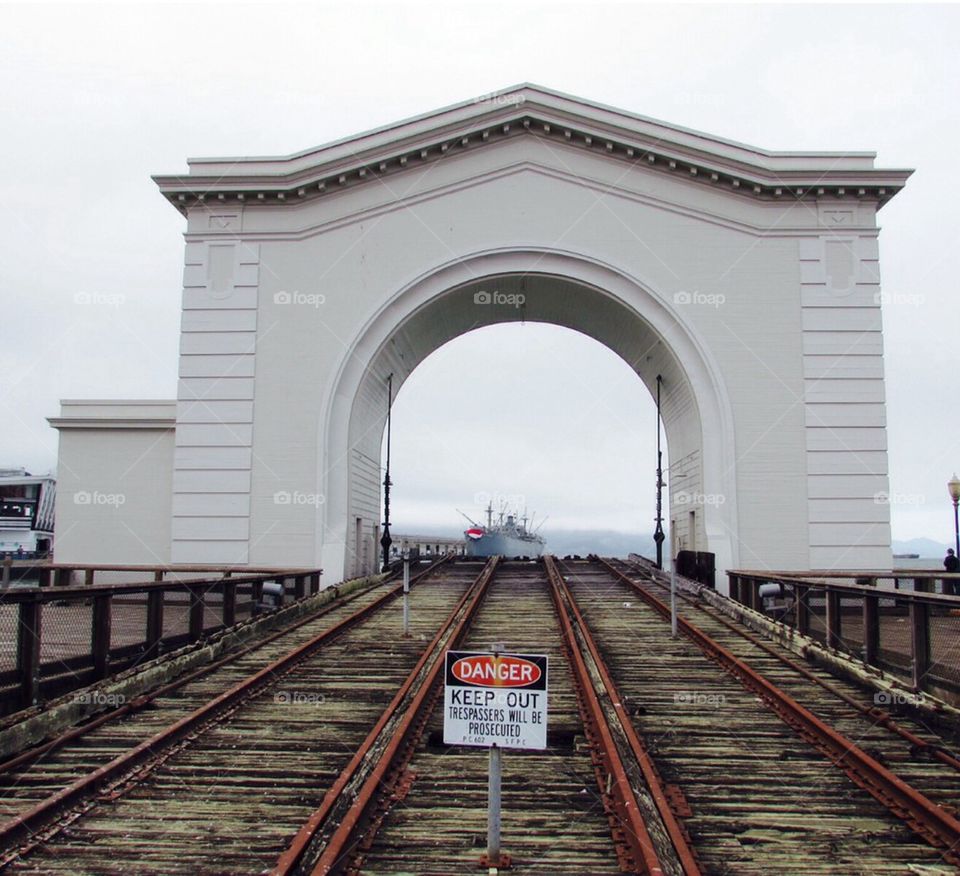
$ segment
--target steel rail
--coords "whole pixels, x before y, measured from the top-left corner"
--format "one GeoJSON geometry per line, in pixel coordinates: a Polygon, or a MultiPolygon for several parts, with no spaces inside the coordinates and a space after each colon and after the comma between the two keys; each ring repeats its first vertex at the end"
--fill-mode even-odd
{"type": "MultiPolygon", "coordinates": [[[[946,850],[943,857],[955,866],[960,866],[960,821],[893,773],[844,736],[823,721],[703,631],[682,617],[678,617],[678,626],[703,652],[754,693],[786,723],[824,754],[830,761],[934,847],[946,850]]],[[[596,557],[592,560],[630,587],[665,619],[671,618],[669,606],[604,559],[596,557]]]]}
{"type": "Polygon", "coordinates": [[[701,871],[686,828],[678,819],[670,804],[663,781],[645,745],[623,705],[623,700],[576,600],[562,576],[553,557],[548,555],[544,561],[552,585],[563,596],[596,667],[606,692],[642,774],[684,873],[688,876],[699,876],[701,871]]]}
{"type": "MultiPolygon", "coordinates": [[[[285,673],[307,658],[322,645],[369,617],[402,592],[402,584],[287,653],[187,715],[100,767],[92,771],[0,826],[0,848],[9,850],[52,822],[65,810],[76,805],[86,798],[100,792],[107,783],[121,784],[125,777],[136,771],[136,783],[140,783],[153,769],[152,761],[162,757],[164,751],[255,695],[278,675],[285,673]]],[[[445,562],[445,557],[420,574],[420,579],[445,562]]],[[[0,863],[10,860],[9,853],[0,863]]]]}
{"type": "Polygon", "coordinates": [[[638,872],[658,876],[664,872],[657,850],[647,828],[605,715],[591,679],[568,614],[563,605],[561,590],[557,582],[559,575],[549,556],[544,559],[551,585],[551,593],[563,635],[584,715],[585,723],[592,726],[600,743],[599,755],[608,778],[608,796],[612,801],[615,818],[619,821],[632,861],[622,863],[639,868],[638,872]]]}
{"type": "MultiPolygon", "coordinates": [[[[699,603],[690,596],[678,590],[678,595],[685,601],[703,611],[719,623],[742,637],[820,687],[837,697],[857,712],[900,737],[917,749],[960,772],[960,760],[944,748],[923,739],[898,723],[888,711],[875,706],[871,707],[863,705],[851,696],[823,679],[795,660],[723,616],[710,606],[699,603]]],[[[667,585],[653,577],[649,577],[650,582],[662,589],[667,589],[667,585]]],[[[646,576],[647,572],[632,564],[627,564],[628,568],[632,568],[646,576]]]]}
{"type": "Polygon", "coordinates": [[[295,872],[301,865],[310,845],[328,818],[337,799],[349,783],[357,776],[361,763],[372,748],[425,666],[430,664],[422,681],[383,749],[356,794],[351,805],[324,846],[312,870],[311,874],[327,874],[342,866],[355,841],[355,834],[375,799],[390,784],[386,778],[399,751],[422,712],[424,705],[440,678],[444,665],[444,650],[439,647],[444,642],[449,646],[459,643],[472,621],[494,576],[500,557],[491,557],[471,586],[463,595],[443,626],[425,650],[420,660],[375,727],[325,796],[320,806],[303,826],[272,872],[273,876],[295,872]]]}

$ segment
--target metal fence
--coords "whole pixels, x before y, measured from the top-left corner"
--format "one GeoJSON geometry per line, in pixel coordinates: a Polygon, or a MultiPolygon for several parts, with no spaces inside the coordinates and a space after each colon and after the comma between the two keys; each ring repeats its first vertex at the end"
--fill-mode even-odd
{"type": "Polygon", "coordinates": [[[220,631],[290,601],[318,592],[321,570],[296,570],[248,575],[224,575],[180,581],[162,581],[70,586],[14,586],[0,592],[0,716],[63,694],[220,631]]]}
{"type": "Polygon", "coordinates": [[[951,595],[954,587],[960,588],[960,575],[931,572],[836,573],[765,573],[749,571],[730,571],[730,598],[793,628],[832,649],[852,655],[909,683],[915,690],[949,694],[952,700],[960,693],[960,597],[951,595]]]}

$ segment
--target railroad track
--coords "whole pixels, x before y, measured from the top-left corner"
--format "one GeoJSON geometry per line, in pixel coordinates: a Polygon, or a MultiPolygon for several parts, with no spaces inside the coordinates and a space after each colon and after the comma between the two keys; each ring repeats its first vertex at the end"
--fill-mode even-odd
{"type": "Polygon", "coordinates": [[[918,726],[871,711],[862,692],[822,672],[782,657],[777,649],[705,607],[684,603],[681,637],[671,640],[659,583],[637,568],[595,560],[560,563],[548,557],[542,562],[459,562],[431,570],[411,591],[413,637],[401,637],[395,585],[384,584],[260,647],[178,683],[128,713],[0,768],[11,819],[0,831],[8,871],[48,873],[463,873],[499,863],[520,873],[783,874],[947,873],[957,870],[950,831],[960,827],[949,810],[960,789],[960,774],[944,741],[918,726]],[[504,860],[484,862],[487,794],[487,750],[443,745],[442,666],[446,649],[487,650],[496,641],[515,651],[549,654],[548,749],[504,752],[504,860]],[[816,712],[846,747],[838,756],[767,689],[775,683],[797,698],[801,711],[816,712]],[[878,759],[896,772],[914,800],[887,799],[881,776],[857,772],[878,759]],[[862,745],[868,758],[851,764],[862,745]]]}
{"type": "Polygon", "coordinates": [[[761,670],[762,682],[783,681],[794,670],[708,614],[685,604],[681,613],[681,637],[670,640],[665,594],[636,570],[595,560],[563,563],[562,569],[569,587],[606,658],[637,727],[651,745],[654,759],[667,780],[681,787],[690,812],[684,821],[707,873],[865,873],[955,872],[959,823],[951,816],[949,800],[956,800],[956,772],[943,764],[916,763],[910,779],[926,785],[930,798],[905,781],[906,791],[925,801],[926,811],[909,810],[901,798],[880,800],[889,789],[864,786],[881,780],[853,758],[865,738],[872,752],[884,744],[888,764],[904,756],[903,739],[869,722],[832,693],[797,674],[794,691],[802,689],[807,708],[818,707],[836,736],[834,721],[851,735],[840,734],[842,754],[825,754],[823,741],[791,714],[789,724],[772,705],[774,694],[767,688],[743,683],[747,671],[725,665],[724,652],[735,659],[740,648],[749,651],[748,668],[761,670]],[[647,598],[657,589],[657,607],[647,598]],[[939,824],[920,823],[922,814],[939,824]]]}
{"type": "Polygon", "coordinates": [[[9,872],[78,873],[256,872],[274,863],[276,852],[309,811],[317,788],[331,772],[335,774],[420,654],[423,643],[474,577],[471,569],[434,566],[411,591],[412,637],[403,639],[397,597],[402,586],[393,581],[376,586],[319,617],[171,690],[130,714],[105,722],[41,755],[14,762],[0,775],[2,798],[10,818],[0,829],[1,861],[9,872]],[[360,652],[370,655],[372,663],[354,659],[360,652]]]}

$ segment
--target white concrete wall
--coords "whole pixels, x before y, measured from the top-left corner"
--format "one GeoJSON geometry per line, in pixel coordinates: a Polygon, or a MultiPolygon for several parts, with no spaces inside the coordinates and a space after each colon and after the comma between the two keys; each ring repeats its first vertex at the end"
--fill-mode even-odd
{"type": "Polygon", "coordinates": [[[68,423],[71,416],[74,424],[61,426],[60,433],[54,559],[63,563],[158,564],[170,562],[174,432],[172,426],[152,424],[145,414],[156,420],[156,413],[174,415],[173,403],[65,405],[62,418],[55,422],[68,423]],[[89,421],[87,426],[78,425],[77,419],[89,421]]]}

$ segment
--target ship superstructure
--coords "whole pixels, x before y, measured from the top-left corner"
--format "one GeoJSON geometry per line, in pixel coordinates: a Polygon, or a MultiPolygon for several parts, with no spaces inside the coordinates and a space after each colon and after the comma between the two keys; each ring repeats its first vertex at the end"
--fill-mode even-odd
{"type": "Polygon", "coordinates": [[[545,540],[527,526],[528,519],[526,515],[518,518],[516,514],[501,509],[495,523],[492,501],[486,510],[487,521],[485,526],[468,519],[472,525],[464,532],[467,556],[484,557],[499,555],[506,557],[539,557],[544,553],[545,540]]]}

